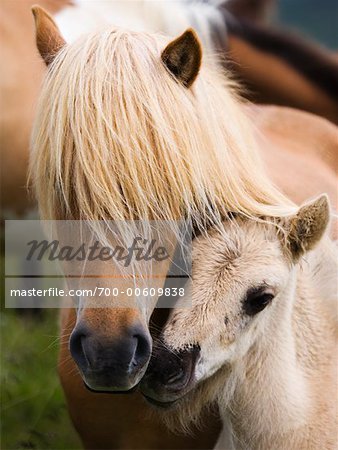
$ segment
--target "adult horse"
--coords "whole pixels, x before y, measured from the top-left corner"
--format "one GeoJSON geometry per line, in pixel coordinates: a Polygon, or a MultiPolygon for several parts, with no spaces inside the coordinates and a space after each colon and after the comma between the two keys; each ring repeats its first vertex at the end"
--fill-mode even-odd
{"type": "MultiPolygon", "coordinates": [[[[40,4],[56,14],[57,22],[66,36],[74,37],[87,32],[93,27],[99,27],[111,23],[138,29],[160,31],[170,35],[176,35],[190,25],[196,27],[203,41],[212,51],[223,54],[226,63],[245,88],[242,93],[255,102],[271,103],[297,107],[323,116],[338,123],[338,107],[337,92],[338,66],[330,53],[296,37],[291,39],[287,31],[275,32],[274,28],[243,21],[243,17],[264,16],[266,1],[236,0],[228,2],[197,2],[107,1],[84,2],[80,0],[73,4],[70,0],[43,0],[40,4]]],[[[34,106],[45,70],[42,63],[36,56],[34,45],[34,34],[29,8],[34,3],[30,0],[3,0],[0,5],[2,50],[7,62],[2,71],[1,77],[2,105],[0,118],[2,167],[1,172],[1,206],[4,216],[13,216],[13,212],[23,214],[35,205],[25,189],[26,181],[29,139],[34,112],[34,106]],[[26,72],[30,74],[29,78],[25,77],[26,72]]]]}
{"type": "MultiPolygon", "coordinates": [[[[102,219],[154,219],[171,220],[187,216],[202,226],[206,222],[218,225],[227,211],[237,211],[249,215],[288,215],[295,207],[273,185],[262,167],[258,147],[271,162],[268,167],[274,179],[278,179],[280,172],[287,171],[291,181],[301,180],[302,186],[286,183],[279,176],[280,187],[296,200],[316,193],[319,188],[335,194],[335,176],[333,170],[337,162],[337,129],[326,121],[307,114],[284,110],[246,107],[237,97],[231,83],[216,70],[201,64],[201,48],[195,33],[189,30],[172,42],[154,35],[109,29],[86,36],[70,45],[66,44],[51,17],[38,8],[34,8],[38,50],[50,69],[42,93],[34,130],[31,169],[42,217],[50,219],[85,219],[93,222],[102,219]],[[309,130],[304,143],[304,128],[309,130]],[[254,128],[251,114],[258,123],[254,128]],[[311,172],[311,181],[305,169],[311,172]]],[[[197,434],[195,438],[170,436],[155,419],[148,421],[145,412],[147,408],[137,393],[128,396],[89,392],[84,386],[71,358],[67,343],[62,343],[59,370],[72,418],[86,448],[208,448],[217,438],[215,430],[197,434]]],[[[62,336],[71,336],[70,348],[87,383],[86,353],[94,354],[92,363],[100,361],[97,376],[107,373],[105,387],[100,378],[100,389],[113,390],[117,377],[120,390],[127,390],[136,385],[148,363],[151,347],[148,324],[157,299],[142,308],[112,309],[83,308],[77,315],[74,309],[65,309],[62,314],[62,336]],[[131,371],[114,364],[122,353],[129,363],[130,354],[137,356],[138,366],[131,371]],[[114,366],[116,370],[111,375],[109,368],[114,366]]]]}

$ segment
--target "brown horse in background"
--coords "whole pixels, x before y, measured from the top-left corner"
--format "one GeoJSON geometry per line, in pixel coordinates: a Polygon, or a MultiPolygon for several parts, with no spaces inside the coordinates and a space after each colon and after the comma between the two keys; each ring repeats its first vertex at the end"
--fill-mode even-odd
{"type": "MultiPolygon", "coordinates": [[[[3,0],[0,5],[0,24],[1,48],[3,64],[0,79],[1,100],[0,111],[1,177],[1,212],[6,217],[6,212],[21,214],[34,205],[33,199],[27,195],[27,174],[29,151],[29,142],[34,114],[34,106],[39,93],[43,76],[45,72],[45,68],[36,52],[34,38],[34,28],[32,23],[30,8],[33,2],[29,0],[14,1],[10,0],[3,0]]],[[[40,3],[54,14],[59,10],[71,2],[67,0],[44,0],[40,3]]]]}
{"type": "Polygon", "coordinates": [[[309,42],[291,31],[290,33],[260,24],[256,24],[229,16],[225,12],[229,31],[229,38],[227,60],[230,68],[241,82],[244,87],[246,97],[256,103],[274,104],[296,108],[325,117],[338,125],[338,62],[332,53],[321,47],[309,42]]]}

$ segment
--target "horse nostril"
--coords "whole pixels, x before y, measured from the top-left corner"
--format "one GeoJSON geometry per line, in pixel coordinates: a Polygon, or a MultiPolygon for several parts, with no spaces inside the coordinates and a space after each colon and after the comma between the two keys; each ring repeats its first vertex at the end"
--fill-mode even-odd
{"type": "Polygon", "coordinates": [[[85,352],[85,340],[88,338],[89,334],[88,330],[84,327],[80,327],[77,329],[75,329],[71,335],[69,346],[70,352],[73,358],[79,367],[83,369],[89,366],[89,362],[87,356],[85,352]]]}
{"type": "Polygon", "coordinates": [[[184,367],[180,367],[175,374],[172,375],[168,377],[167,381],[167,385],[175,385],[182,382],[181,381],[185,378],[185,372],[183,368],[184,367]]]}
{"type": "Polygon", "coordinates": [[[133,336],[133,337],[136,341],[134,356],[133,357],[131,363],[134,366],[142,365],[143,364],[149,359],[151,352],[151,345],[149,339],[146,335],[141,332],[136,332],[133,336]]]}
{"type": "Polygon", "coordinates": [[[156,351],[151,359],[147,372],[143,379],[141,391],[147,396],[155,398],[159,395],[169,396],[184,390],[194,382],[196,364],[200,355],[200,349],[198,345],[195,345],[190,348],[174,352],[163,345],[156,348],[156,351]]]}
{"type": "Polygon", "coordinates": [[[70,352],[74,360],[82,372],[91,371],[100,371],[109,370],[111,373],[121,371],[127,373],[131,373],[138,369],[143,368],[150,358],[151,352],[151,342],[150,337],[146,334],[141,326],[137,325],[129,328],[124,336],[122,336],[115,340],[105,338],[92,332],[85,325],[81,324],[74,329],[70,339],[70,345],[69,343],[70,352]]]}

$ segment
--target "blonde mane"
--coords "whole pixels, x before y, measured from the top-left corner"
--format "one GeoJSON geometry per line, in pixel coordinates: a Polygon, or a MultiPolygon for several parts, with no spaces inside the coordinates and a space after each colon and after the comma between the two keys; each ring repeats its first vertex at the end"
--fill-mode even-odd
{"type": "Polygon", "coordinates": [[[200,75],[190,90],[182,86],[168,72],[161,60],[160,55],[167,42],[166,38],[156,35],[109,28],[83,37],[62,49],[51,65],[43,87],[32,137],[31,176],[39,202],[42,218],[49,219],[67,218],[84,219],[91,221],[106,219],[136,219],[169,220],[188,217],[200,224],[210,221],[217,225],[229,210],[251,216],[259,215],[278,216],[290,214],[294,209],[293,204],[276,189],[266,175],[258,154],[251,124],[242,111],[233,83],[215,68],[204,63],[200,75]]]}

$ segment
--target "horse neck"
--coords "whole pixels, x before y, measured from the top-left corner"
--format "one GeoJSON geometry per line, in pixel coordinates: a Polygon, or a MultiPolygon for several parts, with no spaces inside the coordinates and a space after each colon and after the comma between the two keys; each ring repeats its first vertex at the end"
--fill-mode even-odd
{"type": "MultiPolygon", "coordinates": [[[[332,345],[335,341],[333,330],[336,323],[330,312],[330,307],[334,305],[336,311],[336,302],[327,301],[329,295],[336,291],[336,282],[333,267],[337,265],[336,253],[331,243],[324,242],[318,249],[301,260],[292,273],[289,284],[279,299],[274,317],[269,322],[257,343],[239,363],[235,370],[234,394],[231,401],[223,411],[223,416],[230,420],[237,443],[236,448],[295,448],[304,445],[305,434],[292,432],[297,429],[306,429],[313,400],[316,395],[312,387],[318,379],[324,379],[332,362],[332,345]]],[[[219,408],[222,412],[222,397],[219,408]]]]}
{"type": "MultiPolygon", "coordinates": [[[[234,390],[232,398],[223,411],[223,416],[230,420],[236,442],[236,448],[264,448],[274,448],[276,436],[291,432],[293,428],[304,425],[308,401],[308,394],[304,376],[297,363],[297,354],[296,341],[292,324],[293,307],[296,300],[297,276],[296,269],[291,277],[288,287],[278,300],[279,304],[275,311],[275,316],[265,328],[259,340],[242,360],[238,361],[234,370],[234,390]],[[261,442],[265,442],[264,447],[261,442]]],[[[222,396],[219,404],[222,411],[222,396]]]]}

